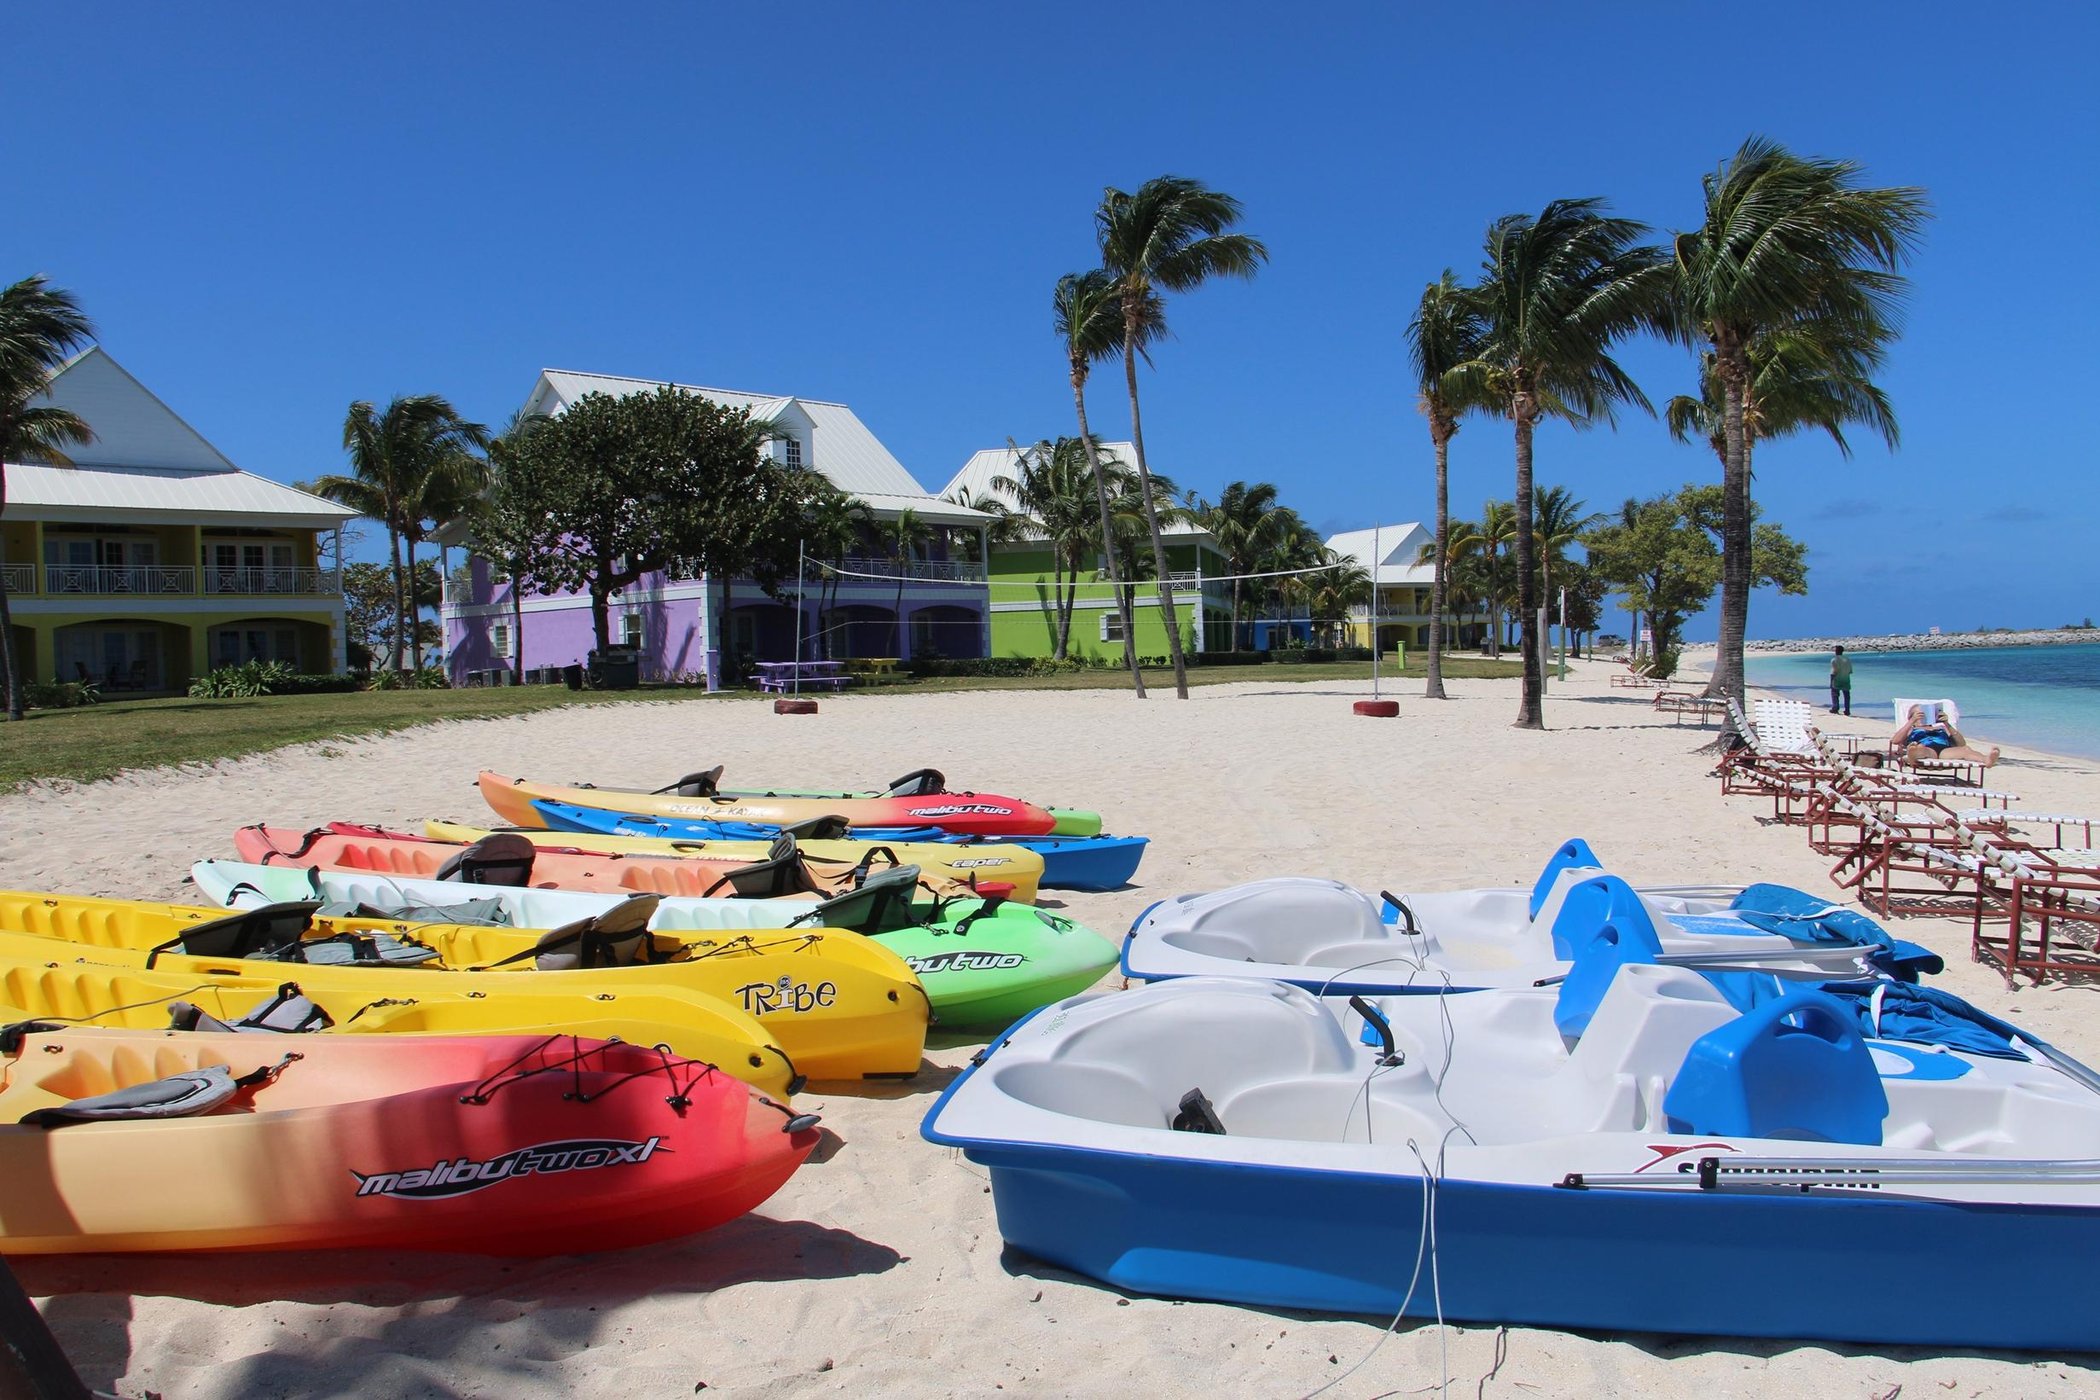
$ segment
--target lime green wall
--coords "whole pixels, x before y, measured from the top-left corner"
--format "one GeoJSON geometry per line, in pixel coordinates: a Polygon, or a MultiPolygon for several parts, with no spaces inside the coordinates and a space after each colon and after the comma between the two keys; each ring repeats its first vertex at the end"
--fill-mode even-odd
{"type": "MultiPolygon", "coordinates": [[[[1056,619],[1051,553],[1041,544],[993,545],[989,569],[991,612],[991,653],[995,656],[1048,657],[1054,650],[1056,619]],[[1015,603],[1028,603],[1026,610],[1012,609],[1015,603]]],[[[1097,561],[1090,556],[1083,567],[1070,636],[1070,656],[1121,661],[1121,639],[1101,640],[1101,617],[1114,614],[1112,587],[1092,580],[1097,561]]],[[[1135,648],[1141,656],[1165,656],[1168,649],[1166,630],[1160,619],[1156,582],[1139,582],[1134,591],[1135,648]]],[[[1168,572],[1201,571],[1212,576],[1225,570],[1222,557],[1209,543],[1181,540],[1166,544],[1168,572]]],[[[1194,650],[1197,599],[1192,595],[1176,599],[1174,610],[1186,650],[1194,650]]],[[[1223,607],[1213,599],[1213,619],[1205,622],[1207,632],[1217,620],[1216,634],[1205,638],[1212,647],[1223,647],[1230,641],[1219,617],[1223,607]]]]}

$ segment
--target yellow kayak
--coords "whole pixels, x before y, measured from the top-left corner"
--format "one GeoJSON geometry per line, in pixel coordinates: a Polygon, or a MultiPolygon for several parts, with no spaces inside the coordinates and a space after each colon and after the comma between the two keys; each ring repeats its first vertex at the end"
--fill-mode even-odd
{"type": "MultiPolygon", "coordinates": [[[[811,866],[849,869],[863,862],[872,850],[889,851],[897,864],[916,865],[928,879],[948,879],[964,884],[1003,882],[1013,886],[1012,902],[1035,904],[1045,866],[1041,853],[1009,844],[960,845],[929,842],[881,842],[798,839],[797,850],[811,866]]],[[[504,827],[541,848],[605,854],[695,858],[758,862],[769,856],[772,840],[695,840],[504,827]]],[[[452,821],[425,821],[424,836],[435,841],[470,844],[493,834],[494,830],[452,821]]]]}
{"type": "MultiPolygon", "coordinates": [[[[330,1037],[502,1035],[563,1033],[665,1048],[683,1057],[710,1063],[768,1094],[781,1098],[801,1088],[798,1069],[753,1018],[711,997],[648,988],[597,997],[564,992],[508,994],[497,999],[449,993],[377,998],[354,988],[306,991],[296,967],[257,964],[254,975],[200,978],[186,973],[134,970],[65,958],[69,950],[45,946],[26,958],[0,950],[0,1027],[44,1020],[147,1032],[177,1025],[179,1003],[221,1024],[236,1025],[262,1008],[289,1003],[284,993],[307,995],[330,1024],[311,1027],[330,1037]]],[[[181,1024],[209,1024],[182,1011],[181,1024]]]]}
{"type": "Polygon", "coordinates": [[[316,920],[308,930],[311,905],[276,906],[229,915],[223,909],[0,891],[0,952],[22,959],[93,949],[93,962],[208,977],[257,975],[296,982],[309,993],[338,992],[375,998],[445,993],[506,999],[515,992],[572,992],[589,997],[626,991],[679,990],[715,998],[753,1016],[811,1079],[908,1076],[917,1072],[930,1010],[923,988],[904,959],[857,933],[807,929],[690,935],[678,941],[677,960],[606,966],[650,953],[656,943],[641,926],[655,901],[645,895],[615,914],[568,931],[560,949],[541,948],[541,931],[454,925],[403,925],[367,920],[316,920]],[[260,949],[295,942],[293,957],[263,962],[260,949]],[[294,929],[263,932],[270,919],[296,921],[294,929]],[[376,954],[374,934],[395,942],[392,952],[376,954]],[[383,965],[353,965],[369,954],[385,958],[383,965]],[[397,958],[426,957],[437,954],[418,967],[397,958]]]}

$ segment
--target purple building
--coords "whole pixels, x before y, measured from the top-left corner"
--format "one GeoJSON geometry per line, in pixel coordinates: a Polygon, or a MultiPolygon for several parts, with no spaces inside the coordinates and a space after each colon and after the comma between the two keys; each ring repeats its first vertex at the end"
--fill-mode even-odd
{"type": "MultiPolygon", "coordinates": [[[[785,467],[819,471],[864,506],[871,524],[848,557],[810,561],[799,589],[790,580],[773,599],[748,580],[652,575],[614,595],[610,622],[613,643],[638,650],[643,680],[695,679],[713,688],[742,683],[750,662],[796,659],[818,658],[984,657],[988,648],[987,515],[929,495],[845,404],[677,385],[774,425],[781,434],[768,448],[785,467]],[[908,509],[927,531],[903,558],[881,539],[883,528],[908,509]]],[[[508,674],[521,659],[527,673],[584,662],[594,643],[589,596],[583,592],[524,597],[521,610],[502,568],[471,552],[465,565],[447,572],[442,609],[449,671],[456,684],[484,671],[508,674]]],[[[555,415],[589,392],[619,395],[656,390],[661,381],[545,369],[524,409],[527,414],[555,415]]]]}

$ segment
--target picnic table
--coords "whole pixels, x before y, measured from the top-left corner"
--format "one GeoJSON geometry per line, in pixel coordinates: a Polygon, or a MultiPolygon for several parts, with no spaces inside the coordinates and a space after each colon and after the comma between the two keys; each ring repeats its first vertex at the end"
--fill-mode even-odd
{"type": "Polygon", "coordinates": [[[803,688],[827,687],[835,691],[842,689],[851,680],[843,661],[781,661],[777,662],[758,662],[753,665],[761,692],[786,693],[803,688]]]}

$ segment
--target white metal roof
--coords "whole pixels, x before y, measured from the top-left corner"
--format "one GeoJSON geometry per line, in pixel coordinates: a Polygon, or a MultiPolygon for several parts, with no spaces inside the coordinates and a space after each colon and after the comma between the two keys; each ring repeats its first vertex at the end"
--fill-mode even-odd
{"type": "MultiPolygon", "coordinates": [[[[846,405],[798,397],[767,395],[695,385],[672,385],[732,408],[747,408],[760,421],[772,421],[796,407],[811,421],[809,464],[844,491],[864,501],[875,513],[892,515],[908,507],[924,519],[945,524],[976,526],[988,522],[985,515],[946,503],[926,491],[846,405]]],[[[597,392],[617,397],[655,389],[669,381],[545,369],[527,406],[529,411],[554,415],[588,393],[597,392]]]]}
{"type": "Polygon", "coordinates": [[[7,512],[10,517],[72,522],[180,518],[184,523],[331,529],[356,516],[354,511],[265,478],[235,469],[208,472],[155,468],[7,464],[7,512]]]}
{"type": "MultiPolygon", "coordinates": [[[[1021,457],[1029,450],[1009,447],[980,450],[973,454],[948,482],[942,494],[951,497],[963,492],[971,501],[987,496],[997,499],[1010,510],[1017,506],[1013,492],[993,487],[994,478],[1017,479],[1021,457]]],[[[1133,442],[1102,442],[1099,446],[1104,457],[1135,465],[1136,451],[1133,442]]],[[[1162,527],[1162,535],[1208,537],[1208,532],[1193,523],[1177,522],[1162,527]]]]}
{"type": "Polygon", "coordinates": [[[1431,564],[1417,562],[1423,548],[1433,543],[1433,531],[1417,521],[1337,533],[1326,541],[1327,547],[1354,560],[1371,572],[1377,585],[1431,585],[1435,572],[1431,564]]]}
{"type": "Polygon", "coordinates": [[[277,482],[238,469],[98,345],[72,358],[54,374],[42,401],[74,411],[94,431],[95,441],[66,450],[72,465],[7,464],[7,509],[9,516],[58,522],[135,521],[176,518],[185,523],[330,529],[357,513],[277,482]]]}

